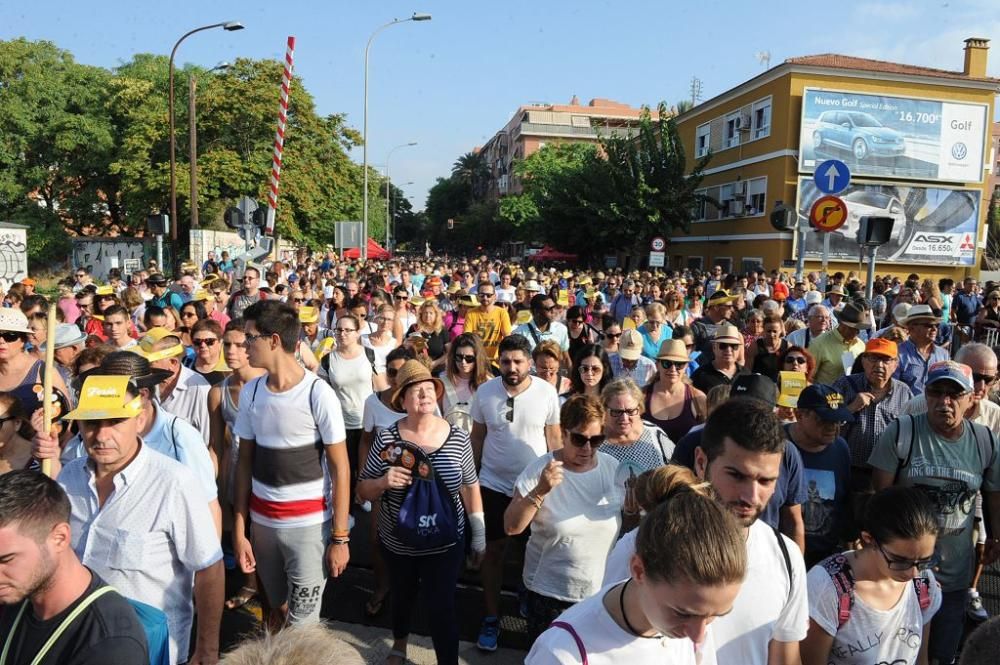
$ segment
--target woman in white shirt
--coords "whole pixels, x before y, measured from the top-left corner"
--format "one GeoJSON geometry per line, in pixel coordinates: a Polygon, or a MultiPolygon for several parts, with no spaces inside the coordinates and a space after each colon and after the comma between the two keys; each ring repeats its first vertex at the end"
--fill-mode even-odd
{"type": "Polygon", "coordinates": [[[599,590],[607,557],[616,540],[621,523],[620,514],[624,493],[615,481],[618,460],[596,450],[603,441],[604,407],[597,397],[577,395],[569,398],[559,412],[564,447],[539,458],[522,472],[516,482],[514,496],[505,513],[505,530],[508,535],[518,535],[531,526],[531,535],[526,546],[523,579],[527,592],[528,634],[532,642],[562,611],[599,590]]]}
{"type": "Polygon", "coordinates": [[[929,623],[941,604],[941,590],[931,570],[936,565],[935,546],[938,529],[935,509],[931,501],[920,489],[895,486],[880,491],[871,498],[866,508],[861,535],[862,549],[830,556],[812,568],[807,575],[810,622],[808,634],[800,646],[803,665],[858,665],[878,662],[909,665],[928,663],[929,623]]]}
{"type": "Polygon", "coordinates": [[[461,333],[452,343],[447,356],[446,371],[440,376],[444,389],[440,404],[441,413],[449,423],[469,433],[472,427],[471,408],[472,399],[477,388],[491,378],[490,362],[479,336],[471,333],[461,333]]]}
{"type": "Polygon", "coordinates": [[[709,624],[717,617],[730,611],[746,574],[747,560],[744,536],[734,517],[712,497],[708,483],[700,483],[689,469],[671,465],[655,472],[656,482],[647,488],[657,494],[656,506],[641,523],[636,540],[636,550],[629,562],[630,579],[605,588],[566,611],[536,640],[524,663],[528,665],[548,665],[553,664],[626,665],[716,665],[715,649],[709,624]]]}

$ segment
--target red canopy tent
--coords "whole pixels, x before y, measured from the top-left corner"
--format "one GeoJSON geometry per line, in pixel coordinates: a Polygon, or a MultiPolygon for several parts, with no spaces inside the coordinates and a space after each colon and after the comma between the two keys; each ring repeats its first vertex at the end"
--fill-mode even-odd
{"type": "MultiPolygon", "coordinates": [[[[367,249],[369,259],[384,260],[390,258],[390,253],[382,247],[375,241],[369,237],[367,249]]],[[[352,248],[344,251],[343,257],[349,259],[358,259],[361,251],[357,248],[352,248]]]]}
{"type": "Polygon", "coordinates": [[[564,262],[569,263],[578,261],[578,255],[562,252],[546,244],[540,251],[529,257],[529,261],[538,263],[549,262],[564,262]]]}

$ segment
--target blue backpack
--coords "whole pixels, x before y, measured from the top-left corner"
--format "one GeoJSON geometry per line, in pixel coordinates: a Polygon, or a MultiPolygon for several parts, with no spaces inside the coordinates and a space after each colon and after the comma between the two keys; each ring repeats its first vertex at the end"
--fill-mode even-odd
{"type": "Polygon", "coordinates": [[[431,550],[449,546],[457,542],[459,537],[457,511],[451,494],[435,470],[430,459],[419,446],[407,441],[397,440],[391,447],[390,464],[411,469],[413,481],[409,487],[401,505],[396,526],[396,537],[405,545],[418,551],[431,550]]]}
{"type": "Polygon", "coordinates": [[[170,665],[169,648],[169,632],[167,618],[164,612],[157,608],[130,598],[125,598],[134,610],[146,635],[150,665],[170,665]]]}

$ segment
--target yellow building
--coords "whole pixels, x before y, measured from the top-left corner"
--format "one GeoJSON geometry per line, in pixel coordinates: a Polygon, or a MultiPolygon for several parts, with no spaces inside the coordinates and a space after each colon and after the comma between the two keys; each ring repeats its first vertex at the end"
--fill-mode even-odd
{"type": "MultiPolygon", "coordinates": [[[[673,233],[667,251],[670,268],[709,268],[714,265],[742,272],[760,266],[768,269],[793,267],[797,250],[792,232],[774,230],[768,217],[778,202],[796,209],[803,218],[821,193],[813,179],[818,166],[827,159],[843,160],[853,174],[848,188],[838,193],[848,208],[845,226],[830,236],[830,271],[858,269],[859,257],[855,236],[860,215],[887,215],[896,218],[891,243],[879,249],[878,273],[962,276],[978,273],[979,255],[985,245],[984,221],[990,196],[990,135],[1000,79],[987,77],[988,39],[967,39],[964,71],[957,72],[837,55],[795,57],[678,116],[678,126],[690,162],[711,152],[701,190],[721,205],[702,205],[688,234],[673,233]]],[[[819,268],[823,235],[809,230],[806,236],[806,270],[819,268]]]]}

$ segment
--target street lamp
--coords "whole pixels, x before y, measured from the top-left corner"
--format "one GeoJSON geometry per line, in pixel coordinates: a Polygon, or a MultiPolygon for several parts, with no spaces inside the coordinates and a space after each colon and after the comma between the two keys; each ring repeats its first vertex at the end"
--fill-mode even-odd
{"type": "Polygon", "coordinates": [[[364,61],[364,92],[363,115],[363,239],[360,257],[366,261],[368,257],[367,247],[368,231],[368,160],[367,156],[368,146],[368,85],[369,51],[374,38],[383,30],[394,25],[411,21],[428,21],[432,18],[430,14],[424,13],[414,13],[411,17],[404,19],[395,19],[377,28],[371,35],[366,45],[364,61]]]}
{"type": "MultiPolygon", "coordinates": [[[[196,78],[192,73],[189,77],[189,158],[190,180],[190,195],[191,229],[199,228],[198,202],[197,163],[196,105],[196,78]]],[[[210,69],[208,73],[227,70],[231,65],[227,62],[222,62],[210,69]]]]}
{"type": "Polygon", "coordinates": [[[176,242],[177,237],[176,171],[175,150],[174,82],[174,57],[179,46],[186,38],[195,33],[220,27],[227,31],[236,31],[241,30],[245,27],[239,21],[229,21],[204,26],[191,30],[178,39],[171,52],[169,62],[169,89],[168,93],[169,119],[169,138],[171,206],[171,239],[176,242]]]}
{"type": "Polygon", "coordinates": [[[390,252],[390,228],[391,224],[390,215],[390,181],[389,162],[392,154],[397,150],[403,148],[416,146],[418,142],[408,142],[394,147],[390,150],[386,158],[385,167],[386,191],[386,250],[390,252]]]}

